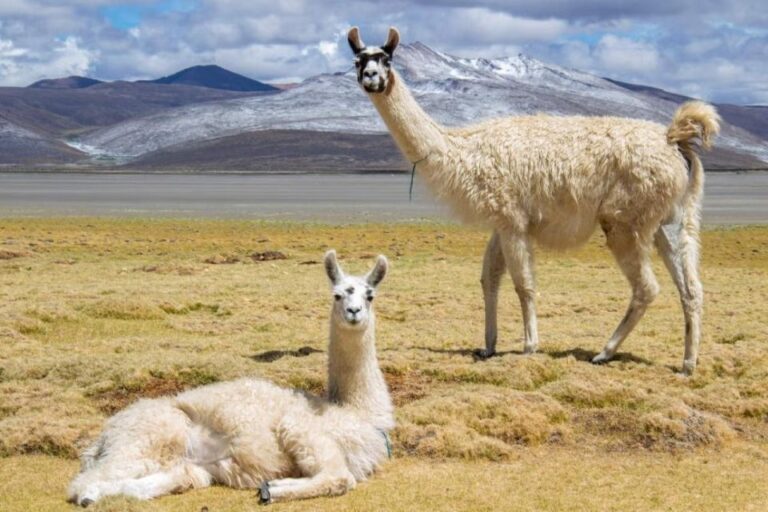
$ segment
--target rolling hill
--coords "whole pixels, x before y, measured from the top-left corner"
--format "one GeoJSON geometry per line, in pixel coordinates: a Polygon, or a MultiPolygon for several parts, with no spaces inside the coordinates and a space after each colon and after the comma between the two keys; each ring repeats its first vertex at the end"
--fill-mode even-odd
{"type": "MultiPolygon", "coordinates": [[[[338,170],[407,169],[375,110],[356,83],[354,70],[311,77],[290,88],[275,88],[216,66],[196,66],[156,80],[140,82],[109,82],[90,84],[81,77],[43,81],[26,88],[0,88],[0,118],[48,143],[40,155],[26,155],[41,143],[29,144],[29,138],[8,136],[3,146],[11,148],[3,161],[44,162],[51,148],[70,147],[61,158],[79,158],[82,165],[130,167],[139,169],[280,171],[284,170],[338,170]]],[[[687,97],[654,88],[607,79],[577,70],[551,65],[522,54],[494,59],[454,57],[419,43],[401,45],[393,62],[428,114],[448,126],[458,126],[494,117],[545,112],[560,115],[617,115],[668,123],[677,105],[687,97]]],[[[704,156],[708,167],[765,167],[768,157],[768,107],[719,105],[725,123],[715,151],[704,156]]]]}
{"type": "Polygon", "coordinates": [[[79,76],[70,76],[65,78],[40,80],[29,85],[28,88],[47,89],[80,89],[89,87],[103,82],[95,79],[79,76]]]}
{"type": "MultiPolygon", "coordinates": [[[[678,99],[638,90],[583,72],[552,66],[523,55],[498,59],[464,59],[438,52],[420,43],[399,47],[394,63],[428,113],[447,126],[459,126],[486,118],[542,112],[564,115],[617,115],[651,120],[666,124],[679,103],[678,99]]],[[[123,122],[93,132],[83,137],[83,143],[124,161],[142,162],[144,155],[162,150],[183,152],[189,147],[244,133],[268,130],[297,130],[359,134],[383,134],[386,129],[369,101],[357,86],[353,70],[344,73],[328,74],[311,77],[295,88],[271,96],[242,98],[190,105],[123,122]]],[[[768,145],[763,138],[739,126],[725,123],[714,158],[708,157],[709,163],[721,166],[761,166],[768,157],[768,145]]],[[[184,158],[181,154],[173,159],[179,166],[184,158]]]]}
{"type": "Polygon", "coordinates": [[[69,135],[112,125],[131,119],[151,114],[169,108],[218,100],[230,99],[252,94],[183,85],[161,85],[150,83],[136,83],[119,81],[92,85],[86,88],[71,89],[55,88],[26,88],[0,87],[0,116],[11,122],[41,135],[61,139],[69,135]]]}
{"type": "Polygon", "coordinates": [[[148,82],[158,84],[172,84],[187,85],[232,91],[249,92],[277,92],[278,88],[230,71],[216,65],[200,65],[184,69],[174,74],[154,80],[148,82]]]}
{"type": "Polygon", "coordinates": [[[87,155],[61,142],[41,136],[0,117],[0,166],[18,165],[18,164],[34,166],[44,164],[70,164],[84,159],[87,155]]]}

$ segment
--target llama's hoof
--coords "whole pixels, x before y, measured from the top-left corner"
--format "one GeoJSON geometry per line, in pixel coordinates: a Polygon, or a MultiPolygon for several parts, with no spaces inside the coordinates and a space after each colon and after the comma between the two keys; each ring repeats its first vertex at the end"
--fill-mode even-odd
{"type": "Polygon", "coordinates": [[[533,345],[529,346],[525,346],[523,352],[524,355],[530,355],[535,354],[538,350],[538,345],[533,345]]]}
{"type": "Polygon", "coordinates": [[[494,356],[495,355],[495,351],[490,351],[486,349],[477,349],[473,351],[473,358],[476,360],[485,360],[490,358],[494,356]]]}
{"type": "Polygon", "coordinates": [[[682,367],[680,374],[681,376],[688,377],[692,376],[694,372],[696,365],[696,364],[688,361],[684,361],[682,367]]]}
{"type": "Polygon", "coordinates": [[[591,360],[592,364],[598,365],[602,365],[605,364],[611,360],[612,356],[607,355],[603,352],[602,352],[596,356],[591,360]]]}
{"type": "Polygon", "coordinates": [[[95,503],[95,501],[89,498],[85,498],[80,501],[80,506],[84,508],[85,508],[95,503]]]}
{"type": "Polygon", "coordinates": [[[259,494],[260,504],[265,505],[269,504],[271,501],[271,496],[269,488],[269,482],[266,481],[261,484],[259,494]]]}

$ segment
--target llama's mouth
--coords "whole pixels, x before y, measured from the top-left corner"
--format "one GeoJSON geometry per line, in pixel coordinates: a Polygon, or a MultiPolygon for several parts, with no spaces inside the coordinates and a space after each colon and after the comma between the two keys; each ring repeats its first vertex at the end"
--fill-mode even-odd
{"type": "Polygon", "coordinates": [[[357,317],[346,317],[345,320],[348,327],[352,329],[359,329],[364,328],[365,324],[364,319],[357,317]]]}
{"type": "Polygon", "coordinates": [[[384,91],[385,87],[384,81],[378,79],[376,82],[368,81],[364,80],[361,85],[366,92],[371,93],[380,93],[384,91]]]}

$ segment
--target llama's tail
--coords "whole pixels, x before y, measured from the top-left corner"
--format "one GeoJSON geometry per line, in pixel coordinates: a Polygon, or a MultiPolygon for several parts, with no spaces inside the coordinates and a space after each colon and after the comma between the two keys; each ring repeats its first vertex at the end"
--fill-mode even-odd
{"type": "Polygon", "coordinates": [[[689,164],[689,179],[687,191],[683,199],[683,222],[686,229],[692,235],[697,236],[699,228],[699,212],[704,181],[704,171],[702,163],[695,150],[697,138],[704,150],[711,148],[715,136],[719,133],[721,119],[713,106],[700,101],[690,101],[681,105],[675,113],[672,121],[667,131],[667,139],[670,144],[677,144],[681,152],[689,164]]]}

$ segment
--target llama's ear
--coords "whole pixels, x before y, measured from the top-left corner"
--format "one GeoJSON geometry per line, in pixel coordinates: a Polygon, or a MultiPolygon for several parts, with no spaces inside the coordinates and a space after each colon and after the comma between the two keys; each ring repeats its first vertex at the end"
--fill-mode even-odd
{"type": "Polygon", "coordinates": [[[359,28],[355,26],[349,29],[348,34],[348,42],[353,52],[356,54],[360,53],[361,51],[365,49],[365,45],[361,39],[360,36],[359,28]]]}
{"type": "Polygon", "coordinates": [[[330,250],[325,254],[324,261],[324,265],[326,273],[329,279],[333,285],[337,284],[342,280],[343,273],[338,263],[335,250],[330,250]]]}
{"type": "Polygon", "coordinates": [[[367,283],[373,287],[375,287],[379,285],[386,275],[388,267],[388,262],[386,257],[380,254],[377,259],[376,263],[373,269],[366,275],[366,279],[367,283]]]}
{"type": "Polygon", "coordinates": [[[388,38],[385,44],[382,48],[390,57],[392,56],[394,51],[398,45],[400,40],[400,36],[398,31],[394,26],[389,28],[388,38]]]}

